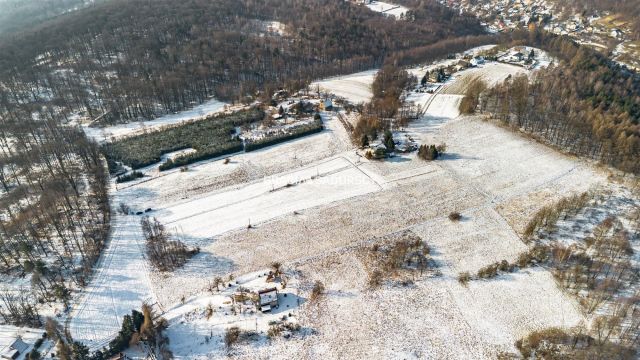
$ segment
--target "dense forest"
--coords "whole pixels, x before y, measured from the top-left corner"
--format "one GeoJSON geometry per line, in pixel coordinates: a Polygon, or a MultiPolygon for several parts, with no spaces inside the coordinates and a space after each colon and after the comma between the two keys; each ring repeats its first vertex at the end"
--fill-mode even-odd
{"type": "Polygon", "coordinates": [[[640,172],[640,97],[640,78],[637,73],[626,70],[592,49],[578,45],[568,38],[551,36],[539,33],[526,35],[528,43],[542,47],[561,61],[554,66],[537,72],[532,81],[525,77],[513,77],[483,95],[481,110],[488,111],[501,120],[525,131],[541,137],[544,141],[575,154],[595,159],[624,171],[636,174],[640,172]]]}
{"type": "Polygon", "coordinates": [[[21,35],[0,41],[0,98],[8,99],[10,103],[50,104],[67,112],[83,111],[87,116],[109,123],[151,117],[164,113],[182,110],[213,96],[228,101],[243,100],[278,87],[297,88],[316,78],[368,69],[380,65],[388,55],[434,44],[442,40],[484,33],[479,23],[471,17],[458,15],[433,1],[421,1],[410,20],[398,21],[344,1],[322,0],[269,0],[171,1],[113,0],[58,18],[21,35]],[[283,25],[283,30],[275,31],[270,26],[274,20],[283,25]]]}

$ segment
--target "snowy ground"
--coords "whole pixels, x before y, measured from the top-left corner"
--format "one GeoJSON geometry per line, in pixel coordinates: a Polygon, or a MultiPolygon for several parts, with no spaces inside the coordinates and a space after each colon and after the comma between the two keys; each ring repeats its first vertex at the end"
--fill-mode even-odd
{"type": "Polygon", "coordinates": [[[219,346],[222,341],[225,329],[236,326],[243,331],[255,331],[260,338],[259,344],[266,344],[266,335],[271,324],[280,321],[284,315],[288,322],[297,323],[296,317],[299,307],[307,300],[299,296],[300,291],[297,283],[288,281],[284,288],[281,282],[267,282],[268,269],[240,276],[224,284],[221,289],[199,296],[190,298],[168,310],[163,316],[171,323],[176,325],[170,327],[167,334],[174,341],[179,344],[172,348],[179,358],[200,358],[223,357],[225,353],[224,348],[219,346]],[[255,293],[262,290],[276,287],[278,291],[278,308],[266,313],[260,312],[252,302],[248,301],[235,306],[235,311],[231,300],[233,295],[238,293],[239,289],[255,293]],[[213,309],[212,313],[207,319],[207,309],[213,309]]]}
{"type": "Polygon", "coordinates": [[[177,124],[194,119],[199,119],[219,112],[223,110],[227,104],[219,101],[215,99],[211,99],[200,105],[198,105],[191,109],[174,114],[166,115],[150,121],[138,122],[133,122],[119,125],[103,127],[91,127],[83,124],[83,128],[88,137],[92,138],[99,142],[106,141],[115,138],[138,133],[169,125],[177,124]]]}
{"type": "MultiPolygon", "coordinates": [[[[219,158],[194,165],[186,172],[175,170],[160,174],[155,168],[145,169],[146,178],[120,186],[112,201],[123,201],[136,210],[151,208],[154,215],[189,246],[200,246],[202,252],[174,274],[161,274],[147,269],[143,258],[138,216],[115,216],[114,236],[85,297],[76,308],[70,328],[75,338],[93,345],[104,343],[118,327],[120,318],[145,300],[158,301],[170,322],[171,349],[178,359],[223,357],[220,335],[224,328],[237,321],[263,332],[266,318],[253,314],[242,320],[219,314],[212,320],[202,319],[202,307],[211,302],[224,307],[222,300],[206,290],[214,276],[242,275],[248,284],[274,261],[283,262],[295,281],[296,296],[307,297],[313,280],[323,280],[328,291],[321,305],[303,304],[296,312],[296,321],[312,333],[304,336],[238,345],[235,354],[241,358],[495,358],[500,351],[515,351],[513,341],[538,328],[575,325],[583,319],[573,298],[559,291],[548,272],[538,267],[463,287],[455,280],[459,271],[473,271],[498,260],[512,261],[527,248],[518,236],[533,212],[563,196],[609,185],[606,172],[475,117],[460,117],[457,107],[467,86],[475,76],[494,83],[524,69],[501,64],[492,64],[460,73],[434,94],[411,93],[409,99],[426,107],[425,115],[404,130],[427,144],[447,143],[447,153],[440,161],[424,162],[411,153],[384,161],[367,161],[356,154],[341,123],[329,113],[323,113],[327,131],[250,153],[233,155],[227,165],[219,158]],[[411,287],[386,287],[373,291],[367,288],[367,270],[353,250],[379,236],[409,230],[424,240],[431,248],[442,276],[419,279],[411,287]],[[453,211],[462,212],[463,220],[453,224],[446,216],[453,211]]],[[[374,71],[318,82],[322,88],[355,102],[368,100],[374,71]]]]}
{"type": "Polygon", "coordinates": [[[376,69],[344,76],[340,76],[314,82],[310,85],[310,89],[313,90],[319,89],[323,92],[329,92],[337,96],[342,97],[354,104],[368,102],[373,95],[371,89],[371,85],[378,70],[376,69]]]}
{"type": "MultiPolygon", "coordinates": [[[[106,346],[121,328],[122,318],[125,314],[130,314],[132,309],[140,309],[143,301],[155,304],[154,299],[150,290],[149,271],[147,262],[144,257],[144,242],[141,229],[139,216],[116,214],[112,226],[111,239],[97,266],[97,270],[89,286],[85,288],[78,304],[73,309],[69,329],[74,340],[81,341],[94,350],[106,346]]],[[[117,194],[112,200],[115,208],[122,199],[117,194]]]]}
{"type": "Polygon", "coordinates": [[[379,1],[373,1],[365,6],[373,11],[383,13],[383,14],[393,16],[398,19],[410,9],[403,6],[385,2],[379,1]]]}

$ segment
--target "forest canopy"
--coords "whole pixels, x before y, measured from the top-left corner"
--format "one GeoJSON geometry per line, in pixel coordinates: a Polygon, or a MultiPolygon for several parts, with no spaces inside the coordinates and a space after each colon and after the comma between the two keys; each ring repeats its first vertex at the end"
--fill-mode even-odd
{"type": "Polygon", "coordinates": [[[182,110],[213,96],[226,101],[244,100],[280,87],[300,88],[313,79],[344,73],[349,73],[380,66],[387,57],[396,53],[435,44],[440,41],[485,33],[474,17],[458,14],[432,1],[420,1],[407,20],[398,21],[345,1],[323,0],[265,0],[173,1],[113,0],[60,17],[20,35],[0,41],[0,84],[0,96],[38,104],[54,103],[69,111],[82,111],[92,118],[100,116],[103,122],[116,122],[152,118],[160,114],[182,110]],[[284,31],[270,31],[267,26],[274,21],[283,25],[284,31]]]}

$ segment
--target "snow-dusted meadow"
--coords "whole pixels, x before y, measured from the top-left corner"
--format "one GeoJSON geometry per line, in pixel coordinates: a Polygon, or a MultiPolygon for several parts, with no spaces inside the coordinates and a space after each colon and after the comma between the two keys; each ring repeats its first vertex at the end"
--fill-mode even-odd
{"type": "MultiPolygon", "coordinates": [[[[173,170],[161,174],[154,166],[144,170],[146,178],[117,186],[113,204],[124,203],[136,211],[152,210],[144,215],[155,216],[179,239],[202,250],[182,268],[168,275],[151,270],[146,263],[138,215],[115,215],[113,236],[89,288],[74,309],[69,327],[74,338],[95,347],[105,344],[119,328],[121,317],[148,300],[169,320],[170,347],[177,359],[214,358],[225,356],[221,335],[232,324],[257,331],[263,337],[254,344],[240,344],[233,352],[239,358],[324,358],[335,359],[384,358],[495,358],[500,351],[515,352],[514,341],[532,331],[552,326],[570,327],[584,320],[576,300],[558,289],[549,271],[538,267],[488,280],[473,281],[466,288],[456,281],[459,271],[473,272],[497,260],[513,261],[527,248],[518,235],[534,212],[564,196],[610,185],[605,171],[475,117],[459,116],[458,105],[470,81],[479,77],[492,84],[528,70],[512,65],[490,63],[459,73],[433,93],[413,92],[407,98],[426,109],[424,116],[397,133],[407,133],[426,144],[447,143],[447,153],[440,161],[424,162],[411,153],[383,161],[368,161],[357,153],[340,121],[330,112],[323,113],[326,131],[254,152],[231,155],[229,163],[217,158],[190,166],[188,171],[173,170]],[[327,289],[321,306],[304,303],[294,309],[296,323],[314,331],[289,338],[265,339],[270,314],[225,315],[225,299],[232,289],[216,294],[207,290],[214,276],[233,277],[254,290],[266,286],[258,276],[274,261],[283,263],[292,278],[286,290],[305,300],[314,280],[321,280],[327,289]],[[408,287],[385,286],[373,291],[367,285],[368,269],[356,252],[376,237],[408,230],[428,243],[441,276],[418,279],[408,287]],[[209,320],[201,315],[209,302],[219,311],[209,320]],[[464,218],[455,224],[446,217],[452,211],[460,212],[464,218]]],[[[375,70],[316,82],[311,86],[358,103],[369,100],[375,70]]],[[[419,77],[427,68],[410,69],[419,77]]]]}
{"type": "Polygon", "coordinates": [[[367,102],[373,96],[371,88],[371,85],[378,70],[369,70],[367,71],[361,72],[344,76],[338,76],[311,83],[310,88],[312,90],[319,90],[322,92],[328,92],[337,96],[344,98],[348,101],[355,104],[367,102]]]}
{"type": "Polygon", "coordinates": [[[381,13],[387,15],[392,16],[398,19],[410,9],[403,6],[391,3],[379,1],[374,0],[365,5],[373,11],[381,13]]]}

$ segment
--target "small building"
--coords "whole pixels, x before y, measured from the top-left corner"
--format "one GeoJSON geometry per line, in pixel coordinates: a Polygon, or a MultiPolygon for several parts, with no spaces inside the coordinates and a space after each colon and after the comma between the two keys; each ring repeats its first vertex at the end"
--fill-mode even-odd
{"type": "Polygon", "coordinates": [[[485,61],[484,57],[480,56],[476,56],[478,57],[474,57],[470,62],[470,65],[475,67],[481,65],[485,63],[485,61]]]}
{"type": "Polygon", "coordinates": [[[273,309],[278,307],[278,293],[277,288],[273,287],[275,288],[271,288],[258,291],[259,303],[259,307],[262,312],[268,312],[273,309]]]}
{"type": "Polygon", "coordinates": [[[25,353],[29,349],[29,345],[24,342],[19,336],[7,347],[0,352],[0,358],[8,360],[13,360],[17,359],[20,355],[25,353]]]}
{"type": "Polygon", "coordinates": [[[519,62],[524,61],[525,57],[525,55],[521,52],[517,52],[511,55],[511,61],[514,62],[519,62]]]}
{"type": "Polygon", "coordinates": [[[331,99],[326,99],[322,101],[320,105],[321,110],[327,111],[331,111],[333,108],[333,104],[331,99]]]}
{"type": "Polygon", "coordinates": [[[613,37],[617,39],[621,39],[624,37],[624,33],[619,29],[617,28],[613,28],[610,33],[611,37],[613,37]]]}

